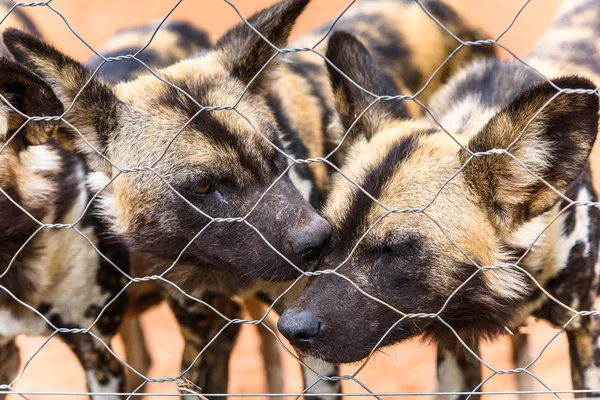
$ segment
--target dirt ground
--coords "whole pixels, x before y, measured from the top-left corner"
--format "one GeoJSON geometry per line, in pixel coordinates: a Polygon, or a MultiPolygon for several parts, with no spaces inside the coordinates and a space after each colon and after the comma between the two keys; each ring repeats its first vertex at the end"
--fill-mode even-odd
{"type": "MultiPolygon", "coordinates": [[[[96,0],[55,0],[50,4],[67,18],[73,28],[93,47],[98,47],[116,29],[162,18],[174,4],[175,0],[96,0]]],[[[387,350],[373,358],[357,377],[374,392],[428,392],[435,389],[435,349],[415,340],[387,350]]],[[[58,340],[51,340],[33,359],[16,385],[19,390],[39,392],[85,391],[83,372],[71,352],[58,340]]],[[[173,376],[178,373],[183,343],[172,315],[163,304],[143,315],[142,319],[154,362],[148,376],[155,378],[173,376]]],[[[244,326],[231,362],[230,393],[264,393],[266,389],[258,348],[256,327],[244,326]]],[[[532,0],[513,27],[502,39],[502,43],[509,47],[518,55],[524,55],[548,23],[559,1],[555,0],[532,0]]],[[[493,37],[499,34],[510,22],[524,0],[455,0],[457,5],[469,19],[481,26],[493,37]]],[[[217,36],[240,19],[223,0],[184,1],[171,18],[189,20],[217,36]]],[[[28,10],[50,41],[79,60],[86,60],[93,54],[67,28],[59,16],[47,8],[37,7],[28,10]]],[[[532,370],[546,383],[556,390],[571,388],[565,337],[561,335],[543,354],[532,370]]],[[[349,0],[315,0],[300,21],[296,35],[331,19],[342,10],[349,0]]],[[[511,354],[506,339],[484,346],[483,359],[495,368],[511,368],[511,354]]],[[[301,389],[299,364],[290,355],[285,355],[286,392],[298,393],[301,389]]],[[[536,352],[540,352],[555,331],[544,324],[534,324],[528,328],[533,338],[536,352]]],[[[483,387],[487,391],[507,391],[515,389],[514,376],[496,376],[483,387]]],[[[19,342],[24,360],[28,360],[43,342],[43,338],[22,338],[19,342]]],[[[275,0],[236,0],[242,14],[247,15],[275,0]]],[[[146,391],[153,393],[177,393],[172,383],[146,385],[146,391]]],[[[364,393],[364,389],[354,383],[345,385],[345,392],[364,393]]],[[[343,373],[352,373],[358,366],[343,367],[343,373]]],[[[31,394],[28,399],[55,398],[31,394]]],[[[86,395],[68,397],[75,399],[85,399],[86,395]]],[[[118,337],[114,344],[120,354],[118,337]]],[[[493,396],[493,398],[513,398],[510,396],[493,396]]],[[[12,400],[17,396],[8,396],[12,400]]]]}

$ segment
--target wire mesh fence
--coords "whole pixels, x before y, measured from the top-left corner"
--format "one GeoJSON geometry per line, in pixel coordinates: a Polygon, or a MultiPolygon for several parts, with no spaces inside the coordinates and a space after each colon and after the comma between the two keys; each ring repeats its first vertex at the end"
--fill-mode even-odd
{"type": "MultiPolygon", "coordinates": [[[[1,97],[6,106],[4,112],[21,116],[24,121],[17,127],[11,130],[8,121],[6,128],[10,135],[6,137],[0,149],[0,155],[8,156],[32,127],[42,123],[60,123],[58,130],[68,130],[78,143],[70,147],[87,156],[91,168],[110,172],[105,180],[100,180],[75,217],[68,221],[48,222],[46,218],[37,218],[35,210],[29,209],[18,201],[25,195],[8,187],[0,187],[0,194],[14,207],[36,225],[32,234],[24,239],[8,258],[0,277],[0,289],[7,295],[1,298],[14,303],[27,310],[19,313],[0,308],[0,323],[6,326],[0,330],[0,342],[6,349],[11,339],[5,332],[21,333],[44,332],[47,338],[29,360],[25,360],[8,381],[0,383],[0,393],[16,395],[25,398],[33,395],[64,396],[89,394],[95,398],[132,398],[151,395],[143,392],[148,383],[171,383],[181,394],[151,393],[152,395],[169,397],[178,396],[193,398],[235,396],[280,396],[293,397],[304,396],[315,397],[366,396],[379,398],[399,396],[417,396],[470,397],[479,395],[484,384],[501,375],[513,375],[526,376],[540,384],[545,390],[534,390],[483,392],[488,395],[514,394],[531,395],[553,395],[559,398],[566,394],[590,397],[600,391],[600,370],[595,369],[600,366],[596,359],[598,350],[597,337],[590,333],[584,340],[589,352],[584,354],[571,351],[572,357],[589,356],[592,360],[581,360],[585,367],[580,376],[585,382],[574,381],[575,388],[571,390],[558,390],[532,372],[532,368],[559,336],[567,331],[573,324],[581,324],[580,319],[592,321],[590,331],[596,330],[593,317],[600,315],[594,308],[581,308],[579,304],[567,304],[547,286],[549,278],[527,264],[525,260],[538,250],[537,244],[544,241],[557,223],[561,223],[572,209],[594,209],[600,205],[592,195],[584,199],[567,195],[564,182],[560,181],[562,190],[555,188],[551,180],[544,176],[545,169],[532,167],[530,159],[522,160],[513,151],[531,129],[540,129],[539,119],[548,118],[545,113],[557,99],[574,95],[598,96],[598,88],[562,87],[539,69],[536,58],[520,58],[500,42],[532,0],[525,1],[507,27],[495,38],[470,39],[466,40],[451,30],[432,9],[439,2],[419,0],[399,1],[395,3],[416,4],[424,15],[432,21],[455,42],[455,47],[440,65],[436,66],[423,85],[412,93],[377,93],[362,85],[348,73],[330,60],[321,49],[348,12],[361,3],[366,10],[369,6],[369,1],[351,1],[333,20],[326,29],[318,32],[311,46],[303,47],[280,46],[277,34],[272,37],[263,30],[275,29],[277,13],[269,14],[271,21],[253,20],[242,14],[233,1],[223,0],[236,12],[247,31],[240,30],[239,35],[252,35],[267,46],[259,51],[268,53],[266,60],[256,71],[246,67],[231,73],[231,80],[239,79],[239,75],[250,74],[238,92],[234,93],[234,100],[225,104],[213,103],[203,103],[211,96],[204,96],[204,92],[195,87],[196,82],[190,81],[193,77],[200,79],[198,74],[190,73],[187,81],[180,79],[175,75],[152,66],[141,57],[183,0],[179,0],[156,25],[144,45],[128,53],[108,57],[90,45],[69,23],[68,19],[49,1],[42,2],[14,2],[0,23],[4,22],[8,16],[23,8],[34,7],[46,7],[59,16],[75,36],[100,59],[94,69],[70,80],[77,85],[77,91],[69,95],[70,88],[50,71],[54,68],[59,71],[57,75],[80,72],[76,67],[69,67],[69,62],[48,60],[39,61],[36,56],[48,51],[34,45],[31,54],[27,54],[20,46],[27,44],[27,40],[11,39],[14,44],[8,46],[13,55],[47,81],[65,107],[59,115],[28,114],[13,102],[18,95],[3,92],[1,97]],[[433,85],[437,85],[447,66],[463,51],[482,46],[493,46],[501,48],[511,54],[514,60],[555,90],[527,119],[506,147],[474,151],[465,141],[461,133],[446,129],[441,119],[426,101],[422,101],[423,93],[433,85]],[[418,112],[438,126],[464,156],[464,161],[444,179],[441,186],[434,188],[432,197],[419,206],[403,207],[387,204],[362,185],[355,172],[347,169],[342,158],[336,159],[336,154],[343,151],[345,143],[351,140],[354,130],[365,129],[360,123],[369,118],[370,112],[383,104],[396,103],[414,103],[418,112]],[[477,159],[506,156],[505,162],[513,161],[528,177],[536,182],[536,188],[543,187],[547,196],[554,198],[552,207],[558,204],[558,210],[542,221],[534,235],[529,235],[527,243],[519,243],[520,252],[508,262],[487,265],[474,257],[469,249],[464,250],[451,232],[446,232],[444,223],[429,211],[444,192],[454,185],[477,159]],[[403,311],[403,304],[392,304],[380,298],[380,294],[364,283],[341,272],[344,266],[352,264],[357,251],[364,241],[372,240],[370,236],[378,226],[397,215],[419,214],[432,223],[461,257],[463,263],[473,269],[462,282],[451,290],[441,307],[434,311],[403,311]],[[370,202],[363,207],[378,206],[380,212],[373,222],[365,226],[356,227],[356,239],[352,242],[348,252],[336,265],[330,265],[321,259],[321,267],[309,266],[302,260],[296,263],[291,255],[270,241],[271,236],[264,231],[269,230],[269,224],[254,216],[265,207],[282,207],[283,203],[272,200],[277,188],[302,169],[318,163],[326,165],[335,177],[334,189],[339,187],[339,181],[350,183],[340,196],[366,196],[370,202]],[[510,274],[516,274],[543,300],[557,305],[569,315],[564,323],[557,327],[554,334],[538,354],[526,363],[511,369],[501,369],[480,357],[477,342],[462,337],[460,331],[445,319],[445,312],[452,302],[464,296],[465,289],[489,271],[499,271],[510,274]],[[360,296],[394,313],[395,320],[376,341],[375,345],[349,374],[340,374],[336,368],[326,366],[323,374],[323,364],[314,362],[313,357],[299,356],[278,335],[268,319],[272,313],[280,312],[292,302],[288,298],[297,294],[305,283],[305,278],[318,279],[327,275],[336,277],[336,284],[349,286],[360,296]],[[270,68],[281,59],[293,54],[311,54],[321,59],[323,66],[316,72],[323,74],[317,79],[327,79],[325,64],[330,70],[330,75],[340,74],[351,86],[350,90],[368,96],[370,102],[358,113],[352,116],[354,120],[330,149],[323,149],[322,154],[314,157],[299,157],[286,147],[289,136],[283,134],[254,114],[251,105],[264,106],[265,100],[259,100],[254,88],[259,85],[269,85],[270,68]],[[165,174],[161,166],[174,161],[180,156],[172,154],[188,131],[198,129],[194,122],[206,114],[212,115],[216,113],[227,113],[232,122],[219,128],[223,130],[239,129],[247,134],[251,131],[262,147],[270,149],[267,153],[274,159],[284,160],[284,166],[280,166],[266,176],[262,191],[254,196],[246,196],[244,212],[239,214],[223,213],[211,214],[210,209],[183,192],[181,186],[174,183],[173,175],[169,171],[165,174]],[[397,328],[408,321],[413,321],[417,327],[424,320],[434,321],[452,336],[462,348],[457,351],[476,360],[476,365],[484,367],[485,375],[479,383],[467,388],[459,386],[461,390],[445,390],[442,386],[438,392],[382,393],[373,390],[360,381],[359,374],[371,359],[373,354],[381,347],[397,328]],[[172,120],[178,125],[158,126],[154,129],[168,131],[153,143],[158,144],[145,155],[148,161],[140,164],[121,164],[113,158],[122,150],[113,148],[107,152],[107,145],[90,133],[91,125],[83,116],[87,112],[91,113],[104,112],[110,114],[111,100],[106,103],[91,104],[85,93],[105,90],[95,81],[107,65],[134,60],[146,70],[146,84],[165,88],[167,95],[177,99],[169,106],[186,110],[185,118],[174,112],[172,120]],[[19,258],[41,237],[47,238],[50,232],[69,231],[82,240],[81,244],[90,249],[101,268],[107,268],[116,273],[118,286],[108,297],[99,295],[103,302],[90,313],[79,320],[86,324],[76,325],[65,322],[88,310],[78,312],[71,310],[69,315],[56,315],[56,306],[48,303],[53,299],[44,299],[31,304],[15,293],[13,281],[9,284],[6,280],[14,277],[15,269],[24,268],[19,258]],[[111,232],[100,232],[112,236],[122,234],[134,242],[151,240],[145,237],[132,239],[123,224],[124,213],[129,212],[121,202],[135,198],[127,195],[112,204],[109,200],[115,185],[121,185],[119,190],[126,191],[131,179],[140,179],[160,186],[159,195],[164,196],[167,191],[185,208],[184,213],[191,221],[201,217],[201,227],[187,237],[176,257],[156,269],[159,273],[137,275],[104,252],[97,236],[90,237],[88,227],[85,223],[87,216],[101,209],[101,213],[115,213],[104,216],[109,222],[100,228],[111,232]],[[125,299],[129,291],[142,282],[152,282],[162,285],[179,321],[196,319],[211,322],[211,326],[190,324],[186,328],[204,329],[212,335],[204,338],[187,349],[181,373],[173,376],[155,377],[138,370],[127,360],[117,354],[111,347],[110,341],[116,330],[107,336],[103,323],[107,316],[112,317],[114,309],[118,308],[116,321],[120,322],[126,311],[125,299]],[[258,255],[268,260],[274,255],[283,260],[289,269],[296,272],[285,283],[261,281],[258,291],[238,283],[260,273],[260,265],[242,278],[230,277],[230,286],[222,290],[227,296],[254,290],[253,295],[258,293],[268,305],[261,315],[246,319],[233,312],[233,318],[217,306],[214,298],[206,299],[205,294],[215,284],[210,275],[199,266],[193,271],[186,270],[183,280],[173,278],[178,267],[195,259],[187,255],[195,245],[216,226],[228,226],[222,230],[227,233],[244,228],[245,235],[254,235],[254,239],[262,243],[261,251],[273,253],[269,255],[258,255]],[[207,357],[221,339],[239,325],[258,325],[270,332],[271,340],[275,339],[281,349],[293,357],[317,379],[307,378],[306,388],[298,393],[266,393],[254,394],[212,392],[213,383],[204,381],[208,387],[201,387],[202,377],[195,375],[198,370],[203,368],[215,372],[219,363],[228,362],[228,352],[224,350],[222,358],[207,357]],[[75,349],[80,337],[86,337],[88,341],[78,349],[83,354],[78,354],[86,371],[89,393],[34,391],[20,391],[14,387],[26,370],[31,361],[51,339],[58,336],[75,349]],[[126,391],[120,369],[142,382],[133,391],[126,391]],[[339,383],[343,381],[355,382],[364,391],[353,393],[339,393],[339,383]],[[193,281],[201,290],[185,291],[186,280],[193,281]],[[104,354],[111,359],[90,360],[85,356],[103,357],[98,354],[104,354]],[[33,313],[36,317],[24,319],[22,312],[33,313]],[[68,66],[62,70],[56,69],[64,64],[68,66]],[[140,178],[124,179],[132,175],[140,178]]],[[[210,140],[225,141],[235,156],[227,162],[253,162],[243,159],[248,156],[261,157],[260,151],[246,153],[243,146],[259,146],[254,142],[250,143],[221,132],[210,140]]],[[[598,291],[598,275],[596,269],[597,243],[590,243],[582,253],[592,258],[593,263],[586,279],[593,290],[598,291]]],[[[215,180],[191,182],[198,194],[214,193],[215,180]]],[[[160,232],[163,219],[152,220],[156,214],[151,208],[145,208],[148,215],[143,223],[160,232]]],[[[67,286],[59,288],[68,299],[88,296],[93,297],[90,293],[71,293],[75,288],[67,286]]],[[[129,86],[121,86],[122,103],[134,102],[130,96],[143,96],[144,92],[127,93],[129,86]]],[[[563,13],[567,13],[581,5],[592,7],[595,3],[582,1],[565,4],[563,13]]],[[[594,70],[582,69],[581,71],[573,70],[574,74],[589,74],[592,79],[594,70]]],[[[261,54],[247,53],[235,47],[244,56],[260,58],[261,54]]],[[[464,378],[464,371],[450,377],[458,382],[464,378]]],[[[575,19],[575,26],[579,23],[587,29],[587,19],[575,19]]],[[[172,246],[173,242],[168,231],[163,240],[172,246]]],[[[109,130],[127,123],[119,120],[112,125],[109,130]]],[[[505,330],[511,336],[516,326],[506,326],[505,330]]],[[[593,242],[596,238],[588,227],[588,239],[593,242]]],[[[525,313],[522,309],[515,307],[511,314],[525,313]]],[[[184,333],[184,338],[188,341],[198,337],[184,333]]],[[[291,180],[302,190],[302,184],[296,178],[291,180]]],[[[219,81],[223,91],[232,88],[219,81]]],[[[142,117],[150,119],[156,116],[146,112],[142,117]]],[[[281,4],[294,4],[303,2],[288,0],[281,4]]],[[[219,48],[217,43],[217,50],[227,54],[227,48],[219,48]]],[[[160,104],[155,106],[158,112],[165,111],[160,104]]],[[[214,143],[201,142],[215,150],[214,143]]],[[[559,265],[552,273],[557,274],[562,269],[559,265]]],[[[213,68],[224,68],[221,64],[215,63],[213,68]]],[[[266,168],[261,165],[258,169],[262,174],[266,168]]],[[[566,259],[571,249],[564,249],[566,259]]],[[[343,344],[336,351],[345,352],[343,344]]],[[[204,62],[215,62],[208,56],[204,62]]],[[[243,191],[234,194],[241,199],[243,191]]],[[[353,313],[361,313],[361,310],[347,310],[353,313]]],[[[481,332],[481,338],[487,337],[487,332],[481,332]]],[[[584,34],[594,35],[584,28],[584,34]]],[[[534,313],[532,308],[524,317],[534,313]]],[[[276,277],[278,272],[267,271],[276,277]]],[[[289,201],[300,202],[290,196],[289,201]]],[[[210,246],[224,246],[217,242],[210,246]]],[[[241,264],[248,260],[236,259],[241,264]]],[[[320,354],[317,349],[311,356],[320,354]]],[[[139,102],[131,107],[141,107],[139,102]]],[[[369,28],[377,31],[377,25],[369,28]]],[[[562,60],[552,59],[558,64],[562,60]]],[[[565,58],[571,55],[565,51],[565,58]]],[[[118,144],[118,139],[110,139],[118,144]]],[[[56,184],[51,180],[46,184],[56,184]]],[[[524,318],[514,323],[520,324],[524,318]]],[[[125,221],[134,224],[138,221],[125,221]]],[[[201,126],[209,130],[206,124],[201,126]]],[[[467,310],[474,313],[478,310],[467,310]]],[[[140,121],[133,122],[143,125],[140,121]]],[[[229,204],[225,198],[224,204],[229,204]]]]}

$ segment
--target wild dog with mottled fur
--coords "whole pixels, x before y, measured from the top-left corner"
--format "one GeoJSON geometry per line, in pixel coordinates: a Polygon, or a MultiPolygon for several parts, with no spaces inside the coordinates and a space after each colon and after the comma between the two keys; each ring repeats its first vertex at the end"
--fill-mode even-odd
{"type": "MultiPolygon", "coordinates": [[[[102,207],[114,231],[135,250],[152,254],[160,268],[150,272],[159,273],[178,261],[166,278],[197,296],[207,289],[248,296],[260,291],[270,302],[281,292],[273,282],[291,280],[300,274],[289,262],[308,269],[329,237],[330,227],[302,198],[298,190],[316,203],[311,182],[326,183],[326,178],[317,179],[313,170],[306,180],[291,172],[292,183],[288,177],[278,178],[288,167],[290,161],[274,147],[282,148],[297,158],[309,154],[323,155],[323,138],[334,99],[326,85],[316,85],[326,91],[306,90],[303,70],[289,73],[281,55],[264,67],[275,53],[274,49],[245,24],[240,24],[222,37],[214,50],[159,71],[160,76],[186,92],[161,83],[151,76],[143,76],[134,81],[111,86],[99,79],[90,79],[91,71],[33,37],[13,31],[3,36],[13,55],[48,81],[64,104],[69,105],[78,96],[67,116],[81,133],[62,138],[65,144],[84,157],[102,179],[99,186],[115,178],[102,197],[102,207]],[[235,106],[235,111],[218,109],[199,113],[200,105],[235,106]],[[134,172],[119,173],[114,165],[124,168],[151,166],[134,172]],[[286,98],[278,91],[285,83],[290,89],[286,98]],[[307,144],[321,150],[308,153],[307,144]]],[[[295,20],[309,0],[287,0],[263,11],[249,20],[275,46],[284,46],[295,20]]],[[[369,1],[380,12],[381,26],[399,22],[388,18],[392,7],[407,6],[405,1],[369,1]]],[[[186,341],[184,363],[191,364],[207,342],[190,342],[186,341]]],[[[310,70],[323,84],[326,70],[319,66],[310,70]]],[[[426,65],[420,77],[429,76],[438,65],[426,65]]],[[[378,48],[383,58],[389,45],[378,48]]],[[[290,171],[302,170],[303,164],[297,164],[290,171]]],[[[376,15],[371,12],[369,22],[375,22],[376,15]]],[[[399,51],[389,53],[395,56],[407,55],[399,51]]],[[[336,370],[329,369],[324,374],[337,374],[336,370]]],[[[285,302],[279,302],[276,309],[280,311],[285,302]]],[[[313,390],[324,392],[317,385],[313,390]]]]}
{"type": "MultiPolygon", "coordinates": [[[[218,291],[225,295],[274,290],[276,285],[260,282],[288,280],[298,276],[296,270],[266,244],[261,235],[295,264],[306,267],[305,257],[313,259],[329,236],[330,226],[302,197],[286,176],[266,191],[287,167],[287,159],[254,130],[254,126],[279,146],[278,129],[271,113],[256,113],[255,107],[267,108],[263,93],[269,70],[257,79],[235,109],[251,118],[252,126],[234,111],[201,112],[186,126],[187,121],[198,112],[198,104],[233,104],[246,86],[271,55],[271,48],[242,24],[226,34],[214,50],[159,71],[161,77],[190,93],[194,100],[150,75],[112,86],[99,79],[93,78],[80,94],[66,117],[95,149],[90,148],[76,132],[70,137],[61,134],[61,143],[86,159],[98,179],[107,179],[117,172],[108,161],[125,168],[153,164],[158,175],[148,172],[121,174],[105,191],[99,202],[112,228],[133,250],[154,256],[150,273],[158,275],[178,259],[177,266],[165,277],[188,292],[200,297],[205,290],[218,291]],[[208,223],[210,217],[244,216],[267,193],[246,221],[258,228],[260,235],[244,222],[208,223]],[[201,231],[191,247],[182,250],[201,231]],[[188,127],[173,140],[183,126],[188,127]],[[108,158],[99,156],[96,150],[108,158]]],[[[69,105],[92,74],[88,69],[32,36],[16,31],[7,31],[3,38],[14,56],[49,82],[63,104],[69,105]]],[[[296,18],[308,2],[304,1],[287,1],[268,9],[253,19],[254,24],[277,44],[284,43],[296,18]]],[[[205,319],[197,320],[182,296],[181,309],[174,312],[182,325],[186,346],[182,363],[189,367],[212,337],[202,337],[203,341],[197,341],[197,332],[217,333],[204,329],[205,319]]],[[[226,391],[221,387],[208,387],[213,380],[190,376],[206,393],[226,391]]],[[[234,336],[240,325],[234,325],[221,334],[234,336]]],[[[101,180],[96,187],[101,187],[107,181],[101,180]]]]}
{"type": "MultiPolygon", "coordinates": [[[[123,59],[105,63],[100,68],[103,58],[95,56],[85,64],[91,70],[97,71],[95,75],[112,84],[128,81],[140,76],[168,66],[209,48],[213,45],[207,33],[185,22],[177,22],[165,21],[157,32],[157,22],[120,30],[110,37],[98,51],[106,58],[115,58],[137,53],[142,49],[135,59],[123,59]]],[[[139,314],[163,300],[163,296],[158,286],[153,281],[143,281],[130,286],[128,293],[128,303],[125,309],[126,313],[120,331],[125,346],[127,362],[137,373],[126,369],[127,379],[126,391],[130,392],[137,389],[144,381],[138,374],[146,374],[152,362],[150,355],[145,345],[145,336],[138,319],[139,314]]],[[[194,380],[205,388],[212,388],[215,384],[207,383],[206,379],[227,384],[229,356],[236,334],[223,335],[204,352],[202,357],[186,375],[206,378],[194,380]]],[[[186,310],[174,305],[181,325],[184,321],[191,326],[182,326],[188,340],[193,337],[192,341],[196,343],[209,340],[221,329],[225,322],[206,306],[193,304],[186,310]],[[197,329],[201,324],[203,329],[197,329]]],[[[240,307],[226,296],[205,293],[201,299],[231,318],[240,318],[240,307]]],[[[131,275],[135,277],[144,276],[149,264],[152,260],[142,254],[131,253],[131,275]]],[[[265,363],[267,370],[280,369],[277,358],[272,356],[265,363]]],[[[274,384],[282,381],[276,376],[268,382],[274,384]]],[[[275,386],[272,391],[278,393],[282,391],[282,386],[275,386]]],[[[274,347],[263,342],[265,349],[274,347]]],[[[271,336],[263,339],[275,341],[271,336]]],[[[57,135],[63,135],[62,129],[57,135]]]]}
{"type": "MultiPolygon", "coordinates": [[[[165,21],[148,46],[144,48],[156,30],[156,23],[123,29],[114,34],[98,51],[105,57],[117,57],[137,53],[140,49],[145,48],[136,58],[143,62],[127,59],[105,63],[96,74],[106,81],[114,84],[152,73],[148,68],[153,70],[163,68],[208,49],[213,45],[207,33],[185,22],[165,21]]],[[[144,281],[131,286],[128,292],[128,302],[125,319],[120,332],[125,343],[128,364],[144,375],[149,368],[151,361],[150,356],[144,345],[144,335],[137,319],[138,314],[161,301],[163,297],[157,285],[151,281],[144,281]]],[[[186,374],[204,387],[220,390],[219,386],[224,386],[224,390],[228,381],[229,356],[235,340],[237,330],[229,330],[214,342],[203,352],[202,356],[186,374]]],[[[183,299],[174,300],[172,294],[166,298],[176,314],[186,338],[194,343],[208,342],[222,329],[226,321],[202,304],[191,302],[184,307],[178,305],[183,299]]],[[[260,329],[261,342],[266,370],[269,393],[282,393],[284,388],[281,361],[279,353],[279,343],[268,331],[260,329]]],[[[227,296],[216,293],[205,292],[201,297],[203,301],[230,318],[241,318],[241,310],[238,304],[227,296]]],[[[143,276],[149,260],[141,254],[132,254],[131,270],[133,276],[143,276]]],[[[256,299],[246,299],[246,306],[251,312],[252,318],[259,319],[265,314],[264,305],[256,299]]],[[[128,392],[136,389],[143,381],[139,375],[127,372],[128,392]]],[[[85,64],[89,69],[96,70],[102,61],[101,57],[95,57],[85,64]]],[[[187,357],[196,357],[195,353],[187,357]]],[[[276,329],[273,323],[272,329],[276,329]]]]}
{"type": "MultiPolygon", "coordinates": [[[[106,229],[101,221],[85,210],[91,197],[86,185],[87,169],[78,157],[61,149],[54,141],[47,142],[56,127],[56,121],[30,121],[20,129],[26,119],[3,103],[0,109],[1,132],[0,139],[0,316],[0,385],[10,388],[19,371],[19,354],[15,341],[17,335],[50,335],[58,332],[75,354],[83,366],[90,392],[121,392],[124,384],[124,369],[107,347],[120,326],[126,296],[120,293],[126,282],[125,276],[102,258],[95,249],[119,265],[123,272],[128,273],[128,254],[125,248],[115,240],[100,236],[106,229]],[[96,337],[85,331],[74,333],[55,331],[59,329],[90,330],[96,337]]],[[[2,57],[0,61],[0,92],[18,110],[30,116],[55,116],[63,113],[63,107],[48,84],[19,64],[2,57]]]]}
{"type": "MultiPolygon", "coordinates": [[[[432,99],[431,112],[452,137],[431,119],[411,119],[402,102],[380,100],[352,127],[349,153],[342,170],[346,178],[338,177],[323,211],[333,228],[332,239],[323,254],[320,270],[335,270],[349,280],[327,272],[313,279],[280,319],[279,328],[301,354],[308,354],[330,362],[355,362],[369,356],[376,349],[423,333],[440,345],[440,374],[453,380],[442,390],[473,391],[481,382],[479,361],[467,354],[455,334],[476,351],[477,339],[499,335],[507,327],[520,326],[529,314],[566,328],[569,341],[574,389],[600,391],[599,316],[581,316],[568,323],[575,314],[552,300],[535,284],[536,280],[550,295],[576,310],[592,310],[598,289],[598,251],[600,211],[585,204],[597,201],[588,159],[598,131],[598,98],[593,81],[573,74],[596,75],[560,47],[568,42],[573,50],[598,37],[584,24],[585,36],[564,35],[541,54],[534,53],[529,61],[553,80],[548,82],[522,64],[496,61],[475,62],[455,77],[432,99]],[[586,90],[557,95],[557,87],[586,90]],[[567,57],[559,65],[548,55],[567,57]],[[462,375],[447,375],[450,369],[462,375]]],[[[327,57],[359,85],[377,95],[394,95],[398,91],[379,69],[362,44],[348,33],[338,32],[331,38],[327,57]]],[[[342,128],[346,131],[375,99],[330,67],[331,79],[342,128]]],[[[597,27],[600,1],[578,2],[578,14],[569,18],[597,27]]],[[[596,59],[587,62],[597,66],[596,59]]]]}

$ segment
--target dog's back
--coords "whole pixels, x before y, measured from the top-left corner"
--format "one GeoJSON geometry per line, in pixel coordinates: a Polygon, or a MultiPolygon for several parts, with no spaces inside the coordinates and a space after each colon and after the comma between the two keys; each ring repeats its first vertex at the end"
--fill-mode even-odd
{"type": "MultiPolygon", "coordinates": [[[[138,59],[127,58],[105,63],[98,72],[98,76],[111,83],[116,83],[133,79],[143,74],[151,73],[148,68],[157,69],[166,67],[211,47],[212,42],[208,34],[186,22],[172,21],[165,21],[157,31],[158,23],[152,23],[120,30],[110,37],[99,50],[102,55],[107,58],[132,55],[137,53],[144,48],[136,57],[138,59]]],[[[97,56],[88,61],[87,66],[92,69],[98,68],[103,60],[97,56]]]]}
{"type": "MultiPolygon", "coordinates": [[[[355,34],[366,46],[398,90],[397,94],[410,95],[424,89],[417,99],[426,104],[431,94],[466,63],[474,59],[495,57],[494,48],[488,45],[464,47],[446,62],[445,61],[459,46],[459,42],[446,32],[414,1],[400,0],[369,0],[355,3],[335,24],[332,31],[344,30],[355,34]]],[[[311,52],[304,51],[285,55],[287,61],[277,73],[275,82],[269,95],[269,102],[284,133],[283,141],[288,144],[288,150],[295,158],[313,158],[325,156],[335,149],[343,134],[336,124],[333,95],[330,87],[325,63],[322,58],[311,52]]],[[[425,9],[462,40],[471,41],[488,38],[484,33],[470,24],[444,1],[423,1],[425,9]]],[[[298,171],[303,186],[315,185],[316,191],[306,190],[306,197],[313,195],[311,201],[314,206],[320,205],[323,194],[329,186],[329,173],[325,163],[312,163],[307,167],[303,165],[296,166],[292,172],[298,171]]],[[[291,42],[288,48],[311,48],[318,43],[315,49],[324,55],[329,40],[331,24],[327,24],[291,42]]],[[[421,115],[425,111],[414,101],[405,101],[406,105],[414,116],[421,115]]],[[[329,159],[340,166],[345,149],[340,149],[329,159]]]]}

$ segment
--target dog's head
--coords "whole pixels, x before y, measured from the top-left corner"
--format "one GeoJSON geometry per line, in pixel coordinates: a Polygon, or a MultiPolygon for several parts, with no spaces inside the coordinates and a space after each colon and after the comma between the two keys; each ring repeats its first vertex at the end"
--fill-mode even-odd
{"type": "Polygon", "coordinates": [[[279,253],[298,266],[317,255],[330,234],[330,226],[301,196],[285,174],[289,161],[279,150],[278,127],[266,102],[265,92],[277,63],[274,46],[284,46],[296,19],[309,0],[285,0],[251,17],[249,21],[260,35],[243,23],[228,31],[212,50],[159,71],[162,81],[151,75],[113,86],[95,78],[84,66],[32,36],[11,29],[3,35],[6,45],[17,60],[36,72],[50,84],[67,110],[65,118],[78,132],[71,130],[58,137],[61,143],[86,159],[91,168],[104,176],[104,183],[113,182],[103,191],[102,206],[116,232],[135,250],[155,255],[166,262],[165,267],[177,259],[186,267],[181,270],[188,285],[193,285],[211,274],[246,279],[285,280],[299,274],[279,253]],[[139,167],[149,167],[137,172],[126,172],[139,167]]]}
{"type": "MultiPolygon", "coordinates": [[[[334,228],[331,242],[324,251],[320,270],[336,269],[341,276],[326,274],[313,277],[306,288],[280,319],[279,328],[299,351],[333,362],[354,362],[366,357],[378,345],[389,345],[424,331],[437,335],[452,335],[451,331],[433,318],[410,317],[400,322],[403,313],[441,313],[442,319],[463,335],[499,332],[514,312],[516,303],[528,292],[527,280],[515,270],[499,269],[479,271],[476,266],[495,266],[510,261],[501,244],[528,222],[550,210],[560,198],[556,190],[563,193],[583,170],[595,139],[598,126],[598,97],[590,94],[562,94],[553,99],[558,91],[548,83],[542,83],[524,92],[485,123],[479,131],[465,133],[455,138],[474,153],[507,148],[520,162],[505,154],[471,157],[451,137],[432,122],[409,120],[403,105],[396,100],[382,100],[371,107],[350,130],[351,149],[323,212],[334,228]],[[553,189],[532,174],[543,178],[553,189]]],[[[350,35],[340,32],[331,37],[327,57],[359,85],[377,95],[395,95],[363,46],[350,35]]],[[[349,128],[374,99],[331,67],[330,72],[340,119],[345,129],[349,128]]],[[[559,87],[594,89],[592,83],[584,78],[568,77],[553,81],[559,87]]]]}

